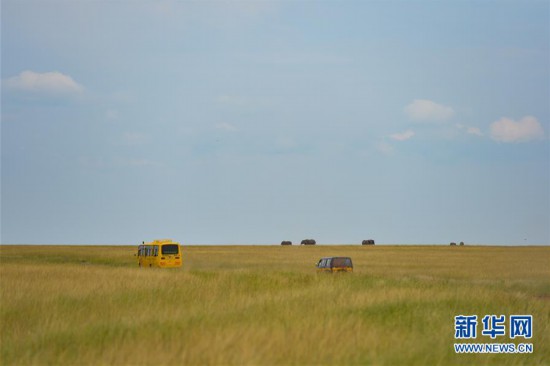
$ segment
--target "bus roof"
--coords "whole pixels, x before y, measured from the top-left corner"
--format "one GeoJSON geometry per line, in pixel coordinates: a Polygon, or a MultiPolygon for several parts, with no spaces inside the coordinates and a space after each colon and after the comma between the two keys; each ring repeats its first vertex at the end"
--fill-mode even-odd
{"type": "Polygon", "coordinates": [[[149,243],[145,243],[145,245],[153,245],[170,244],[180,244],[177,242],[175,242],[171,239],[157,239],[159,240],[155,240],[149,243]]]}

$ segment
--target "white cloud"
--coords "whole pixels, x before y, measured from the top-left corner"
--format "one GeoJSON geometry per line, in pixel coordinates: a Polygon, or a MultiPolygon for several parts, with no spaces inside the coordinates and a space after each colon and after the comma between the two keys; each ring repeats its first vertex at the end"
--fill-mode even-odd
{"type": "Polygon", "coordinates": [[[526,142],[536,140],[544,139],[544,131],[542,126],[536,118],[532,116],[525,116],[517,122],[509,118],[504,117],[499,120],[492,123],[490,127],[491,133],[491,138],[497,141],[504,142],[526,142]]]}
{"type": "Polygon", "coordinates": [[[408,130],[402,133],[397,133],[390,135],[390,139],[391,138],[394,140],[400,141],[404,141],[409,139],[413,137],[415,134],[415,132],[411,130],[408,130]]]}
{"type": "Polygon", "coordinates": [[[478,127],[465,126],[465,125],[458,123],[457,122],[456,126],[458,129],[467,131],[466,132],[466,133],[478,136],[484,136],[484,135],[478,127]]]}
{"type": "Polygon", "coordinates": [[[405,107],[405,112],[408,117],[413,120],[423,122],[440,122],[445,121],[449,119],[454,115],[454,111],[451,107],[439,104],[429,100],[417,99],[405,107]]]}
{"type": "Polygon", "coordinates": [[[466,130],[467,133],[479,136],[483,136],[483,134],[479,128],[475,127],[467,127],[466,130]]]}
{"type": "Polygon", "coordinates": [[[215,125],[216,130],[217,129],[227,131],[237,131],[237,128],[233,125],[229,123],[225,122],[222,122],[215,125]]]}
{"type": "Polygon", "coordinates": [[[69,94],[80,93],[85,89],[68,75],[66,75],[56,71],[53,72],[39,73],[27,70],[20,73],[19,75],[9,78],[5,81],[5,85],[9,88],[22,91],[52,94],[69,94]]]}
{"type": "Polygon", "coordinates": [[[394,149],[393,146],[385,141],[379,141],[375,146],[376,150],[386,155],[391,155],[394,153],[394,149]]]}

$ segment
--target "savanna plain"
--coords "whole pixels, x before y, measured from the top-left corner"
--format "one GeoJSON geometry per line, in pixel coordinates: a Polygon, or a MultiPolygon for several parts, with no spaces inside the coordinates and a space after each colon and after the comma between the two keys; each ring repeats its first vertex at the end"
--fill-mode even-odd
{"type": "Polygon", "coordinates": [[[0,245],[0,364],[9,365],[324,365],[550,365],[550,247],[448,246],[334,245],[294,246],[183,246],[184,266],[177,269],[138,268],[135,255],[137,247],[123,246],[22,246],[0,245]],[[479,320],[486,314],[505,315],[524,314],[533,315],[533,336],[531,340],[509,338],[507,334],[494,340],[487,336],[465,342],[532,343],[535,349],[529,354],[455,354],[454,317],[458,315],[477,315],[479,320]],[[323,256],[350,256],[354,263],[354,273],[316,274],[315,264],[323,256]]]}

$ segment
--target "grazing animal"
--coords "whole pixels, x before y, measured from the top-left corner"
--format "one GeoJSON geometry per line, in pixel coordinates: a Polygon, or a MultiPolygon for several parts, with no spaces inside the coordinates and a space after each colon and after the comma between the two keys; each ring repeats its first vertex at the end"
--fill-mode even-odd
{"type": "Polygon", "coordinates": [[[450,245],[451,246],[456,246],[456,243],[455,242],[451,242],[450,245]]]}

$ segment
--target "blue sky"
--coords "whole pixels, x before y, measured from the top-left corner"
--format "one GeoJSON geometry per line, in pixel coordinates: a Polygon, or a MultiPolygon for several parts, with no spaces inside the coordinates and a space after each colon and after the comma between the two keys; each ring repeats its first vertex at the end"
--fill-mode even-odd
{"type": "Polygon", "coordinates": [[[2,94],[1,243],[130,244],[164,237],[195,244],[221,243],[264,244],[315,237],[318,243],[355,243],[372,238],[378,243],[429,244],[456,242],[491,244],[550,244],[550,4],[546,1],[282,1],[3,1],[1,11],[1,62],[2,94]]]}

